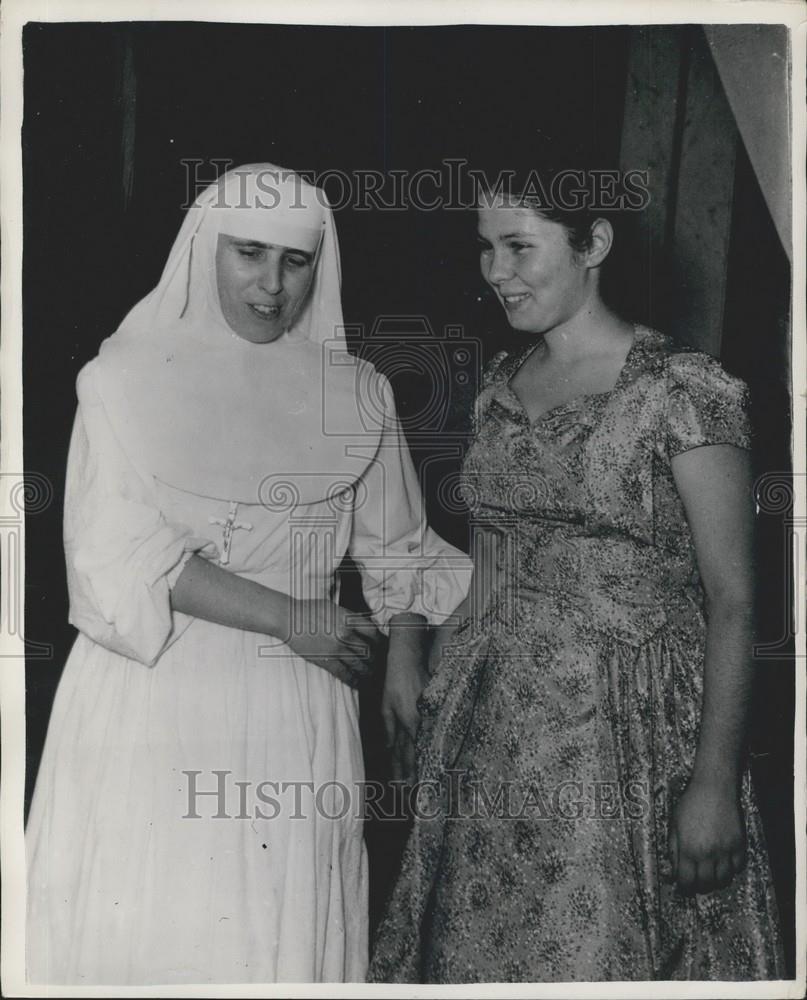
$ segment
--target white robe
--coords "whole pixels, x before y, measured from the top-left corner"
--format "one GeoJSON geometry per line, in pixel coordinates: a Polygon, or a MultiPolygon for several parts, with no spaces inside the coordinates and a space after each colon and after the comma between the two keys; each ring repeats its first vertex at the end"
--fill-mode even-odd
{"type": "MultiPolygon", "coordinates": [[[[191,552],[216,560],[223,554],[221,525],[232,512],[229,498],[205,498],[141,476],[124,452],[99,395],[94,361],[79,378],[79,405],[68,466],[64,523],[72,622],[79,630],[57,692],[26,833],[29,868],[27,939],[29,981],[42,983],[131,984],[362,981],[367,965],[367,870],[359,796],[363,770],[356,692],[272,638],[214,624],[171,611],[170,591],[191,552]]],[[[365,595],[380,627],[397,611],[416,610],[437,623],[463,599],[471,570],[467,559],[425,527],[417,479],[392,412],[355,494],[298,508],[237,504],[227,569],[298,597],[329,597],[334,569],[348,548],[361,568],[365,595]]]]}

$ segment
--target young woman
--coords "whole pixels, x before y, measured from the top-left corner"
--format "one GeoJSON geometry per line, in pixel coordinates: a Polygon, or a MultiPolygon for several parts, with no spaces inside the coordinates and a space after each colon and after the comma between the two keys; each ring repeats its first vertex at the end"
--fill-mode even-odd
{"type": "Polygon", "coordinates": [[[80,630],[57,693],[29,820],[28,974],[35,983],[117,984],[363,980],[367,961],[367,875],[358,784],[363,777],[355,685],[370,670],[382,630],[389,633],[386,711],[395,724],[411,726],[426,621],[439,622],[464,594],[463,557],[427,529],[416,479],[385,379],[346,352],[342,334],[338,250],[333,220],[322,193],[277,166],[259,165],[234,170],[202,194],[188,212],[157,288],[134,308],[78,379],[79,406],[69,460],[64,520],[72,623],[80,630]],[[350,615],[334,602],[334,573],[348,547],[359,564],[372,620],[350,615]]]}
{"type": "Polygon", "coordinates": [[[753,509],[745,387],[706,354],[682,349],[664,335],[622,320],[603,301],[599,279],[614,241],[611,223],[597,214],[537,206],[517,190],[483,197],[478,213],[481,269],[513,328],[526,336],[525,348],[493,358],[476,405],[476,434],[464,464],[465,487],[476,527],[474,601],[458,609],[465,622],[444,641],[442,659],[421,698],[423,720],[417,746],[423,801],[374,951],[372,980],[439,982],[692,979],[749,980],[781,977],[783,970],[768,860],[742,749],[750,686],[753,509]]]}

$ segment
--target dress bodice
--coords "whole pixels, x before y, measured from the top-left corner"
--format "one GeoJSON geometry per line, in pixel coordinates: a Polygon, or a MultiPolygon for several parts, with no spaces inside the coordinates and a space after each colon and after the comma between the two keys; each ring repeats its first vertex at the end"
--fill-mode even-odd
{"type": "Polygon", "coordinates": [[[498,564],[505,584],[527,590],[555,590],[595,600],[640,608],[661,620],[662,604],[679,595],[701,600],[692,536],[673,476],[672,458],[695,446],[720,443],[749,447],[744,384],[726,374],[716,361],[703,353],[685,350],[657,332],[640,326],[616,383],[609,392],[581,395],[530,420],[510,382],[531,349],[496,356],[488,369],[476,408],[476,434],[463,465],[462,486],[473,524],[499,538],[498,564]]]}

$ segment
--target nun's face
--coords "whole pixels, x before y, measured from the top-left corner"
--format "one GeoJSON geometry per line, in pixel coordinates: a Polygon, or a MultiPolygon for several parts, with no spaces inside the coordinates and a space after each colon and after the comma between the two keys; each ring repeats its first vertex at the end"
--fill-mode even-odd
{"type": "Polygon", "coordinates": [[[307,295],[313,274],[313,255],[301,250],[223,235],[218,236],[216,260],[217,286],[221,310],[228,324],[236,334],[253,343],[268,343],[275,340],[291,327],[307,295]]]}

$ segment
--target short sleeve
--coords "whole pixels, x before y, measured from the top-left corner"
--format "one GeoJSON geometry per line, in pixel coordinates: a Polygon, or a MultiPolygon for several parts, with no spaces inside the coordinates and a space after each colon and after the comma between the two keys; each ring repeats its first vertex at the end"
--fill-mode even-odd
{"type": "Polygon", "coordinates": [[[751,428],[748,414],[749,408],[748,390],[744,382],[726,372],[717,360],[700,352],[673,354],[668,360],[664,419],[662,430],[662,448],[668,460],[691,449],[710,445],[727,444],[746,449],[751,448],[751,428]]]}
{"type": "Polygon", "coordinates": [[[187,526],[167,522],[154,503],[148,488],[127,458],[119,442],[95,386],[92,366],[87,366],[78,379],[79,407],[72,434],[66,482],[64,528],[71,624],[107,649],[151,666],[193,620],[171,609],[170,590],[193,552],[212,555],[214,548],[208,540],[196,537],[187,526]]]}

